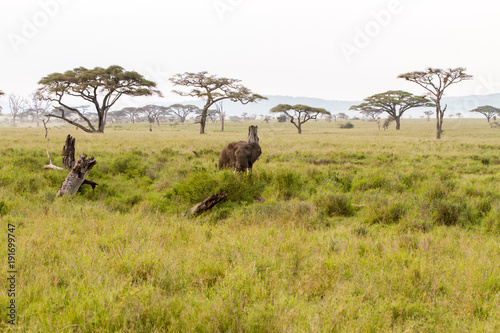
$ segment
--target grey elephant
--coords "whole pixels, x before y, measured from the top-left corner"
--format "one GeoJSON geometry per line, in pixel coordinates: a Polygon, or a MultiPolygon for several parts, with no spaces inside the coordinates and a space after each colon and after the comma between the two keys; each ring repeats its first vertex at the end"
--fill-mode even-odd
{"type": "Polygon", "coordinates": [[[236,170],[234,171],[242,172],[246,170],[251,171],[254,163],[258,159],[262,152],[260,147],[258,143],[254,142],[250,143],[243,141],[229,143],[221,152],[219,158],[219,170],[226,168],[230,168],[236,170]]]}

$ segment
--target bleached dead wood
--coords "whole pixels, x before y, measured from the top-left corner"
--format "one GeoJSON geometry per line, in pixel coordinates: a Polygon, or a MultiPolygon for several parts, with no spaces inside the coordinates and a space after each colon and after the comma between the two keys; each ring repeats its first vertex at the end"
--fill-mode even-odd
{"type": "Polygon", "coordinates": [[[62,170],[62,168],[54,165],[53,166],[49,152],[49,145],[48,130],[46,126],[49,120],[45,121],[44,119],[43,122],[46,133],[45,135],[46,141],[46,152],[49,160],[49,164],[44,166],[43,168],[46,169],[62,170]]]}

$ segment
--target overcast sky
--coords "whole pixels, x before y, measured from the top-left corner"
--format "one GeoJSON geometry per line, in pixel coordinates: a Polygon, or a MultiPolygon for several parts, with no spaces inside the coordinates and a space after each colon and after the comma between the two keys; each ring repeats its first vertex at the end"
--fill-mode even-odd
{"type": "Polygon", "coordinates": [[[398,74],[432,67],[445,68],[464,67],[475,79],[449,87],[447,96],[500,93],[499,37],[498,18],[500,2],[488,0],[342,0],[182,0],[171,1],[87,0],[32,0],[14,1],[0,0],[1,51],[0,74],[0,87],[6,94],[15,93],[27,96],[38,88],[37,82],[46,75],[82,66],[89,68],[116,65],[135,71],[156,82],[165,96],[165,103],[181,99],[169,92],[173,89],[168,79],[175,73],[205,71],[221,76],[239,79],[256,94],[302,96],[342,100],[360,100],[370,95],[392,89],[401,89],[416,93],[424,93],[417,85],[396,78],[398,74]]]}

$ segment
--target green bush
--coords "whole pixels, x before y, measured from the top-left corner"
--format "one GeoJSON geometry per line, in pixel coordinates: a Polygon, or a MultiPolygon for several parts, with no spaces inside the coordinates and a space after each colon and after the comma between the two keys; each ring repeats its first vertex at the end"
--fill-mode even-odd
{"type": "Polygon", "coordinates": [[[350,123],[352,122],[346,122],[348,123],[340,124],[340,128],[343,129],[349,129],[354,128],[354,124],[350,123]]]}
{"type": "Polygon", "coordinates": [[[482,222],[482,226],[485,231],[490,232],[497,234],[500,234],[500,204],[497,203],[489,212],[485,217],[482,222]]]}
{"type": "Polygon", "coordinates": [[[109,167],[108,172],[115,174],[122,174],[131,179],[145,176],[145,173],[147,168],[146,164],[147,162],[142,155],[137,152],[130,152],[117,156],[111,163],[109,167]]]}
{"type": "Polygon", "coordinates": [[[472,221],[472,214],[469,206],[459,198],[449,197],[451,198],[440,199],[430,202],[431,215],[433,219],[437,224],[449,226],[460,225],[465,225],[472,221]]]}
{"type": "Polygon", "coordinates": [[[344,194],[337,194],[331,193],[327,194],[325,193],[316,196],[313,201],[317,207],[323,211],[326,215],[330,217],[337,216],[347,216],[345,217],[353,216],[355,213],[354,207],[352,206],[349,198],[344,194]]]}
{"type": "Polygon", "coordinates": [[[366,219],[368,223],[373,224],[394,224],[399,222],[406,214],[408,210],[405,205],[395,200],[381,199],[383,200],[371,202],[373,203],[366,208],[366,219]]]}

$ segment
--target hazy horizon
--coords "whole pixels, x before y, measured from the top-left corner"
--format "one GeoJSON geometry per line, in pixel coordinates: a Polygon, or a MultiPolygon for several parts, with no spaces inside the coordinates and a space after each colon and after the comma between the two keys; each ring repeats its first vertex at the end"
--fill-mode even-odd
{"type": "MultiPolygon", "coordinates": [[[[464,67],[475,78],[452,86],[445,92],[448,97],[500,93],[500,71],[495,67],[498,47],[493,41],[496,36],[495,16],[500,10],[500,4],[482,0],[473,2],[444,0],[437,3],[427,0],[358,1],[354,3],[313,0],[306,3],[301,1],[188,0],[181,2],[162,2],[146,0],[139,3],[128,1],[88,1],[84,3],[68,0],[39,0],[3,3],[0,19],[3,34],[0,88],[6,95],[14,93],[26,96],[38,89],[37,82],[46,75],[79,67],[107,67],[114,64],[136,71],[157,83],[166,103],[186,100],[170,92],[174,88],[168,79],[177,73],[207,71],[212,74],[239,79],[254,92],[260,94],[315,98],[330,100],[360,100],[373,94],[398,89],[422,95],[425,91],[416,85],[397,78],[399,74],[431,67],[444,68],[464,67]]],[[[133,104],[146,104],[149,98],[134,98],[133,104]]],[[[7,95],[0,98],[5,104],[7,95]]]]}

